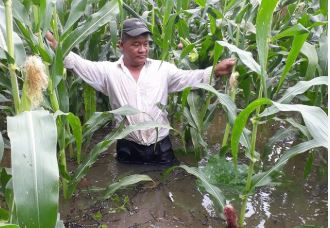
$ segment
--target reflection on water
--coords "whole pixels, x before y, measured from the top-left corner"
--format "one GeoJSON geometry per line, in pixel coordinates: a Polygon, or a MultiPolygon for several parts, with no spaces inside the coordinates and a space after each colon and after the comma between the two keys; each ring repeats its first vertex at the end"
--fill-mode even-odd
{"type": "MultiPolygon", "coordinates": [[[[126,165],[118,164],[114,158],[114,147],[108,150],[98,161],[89,172],[85,186],[80,186],[77,196],[73,200],[61,202],[61,216],[69,227],[97,227],[103,224],[109,227],[225,227],[225,222],[221,219],[220,214],[214,207],[209,195],[200,193],[195,182],[195,178],[178,169],[164,182],[160,181],[163,168],[150,166],[126,165]],[[114,213],[114,208],[119,207],[111,200],[99,202],[93,194],[84,193],[80,190],[93,186],[104,187],[122,177],[131,174],[147,174],[156,181],[157,185],[152,187],[145,184],[135,186],[118,193],[121,199],[128,194],[129,202],[122,211],[118,210],[114,213]],[[98,221],[92,216],[99,211],[103,217],[98,221]]],[[[301,225],[314,225],[318,227],[327,227],[328,215],[328,200],[327,195],[328,191],[327,172],[321,175],[317,172],[322,168],[317,164],[313,167],[312,174],[305,180],[303,176],[307,158],[305,154],[296,157],[288,162],[284,168],[285,178],[282,185],[258,188],[255,193],[249,197],[246,214],[246,227],[266,228],[271,227],[291,228],[301,225]]],[[[277,129],[286,129],[283,123],[273,122],[266,125],[260,125],[258,143],[257,148],[263,159],[262,166],[265,170],[272,166],[286,150],[296,143],[294,134],[289,134],[281,141],[273,145],[268,153],[263,152],[268,139],[274,135],[277,129]]],[[[220,148],[220,144],[225,126],[225,120],[223,115],[217,115],[214,121],[210,126],[208,133],[209,153],[217,153],[220,148]]],[[[179,160],[184,164],[196,166],[193,156],[179,155],[179,160]]],[[[240,202],[232,202],[235,206],[239,212],[240,202]]],[[[176,147],[180,147],[179,141],[173,140],[176,147]]],[[[206,164],[205,159],[198,164],[206,164]]]]}

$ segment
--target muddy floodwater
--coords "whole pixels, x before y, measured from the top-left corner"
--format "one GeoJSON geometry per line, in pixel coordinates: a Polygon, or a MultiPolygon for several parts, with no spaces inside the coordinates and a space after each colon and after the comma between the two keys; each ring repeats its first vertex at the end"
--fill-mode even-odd
{"type": "MultiPolygon", "coordinates": [[[[165,168],[156,166],[130,165],[119,164],[114,157],[115,152],[114,145],[102,155],[90,170],[86,178],[81,182],[73,199],[66,201],[61,198],[60,207],[60,213],[66,227],[155,227],[226,227],[224,220],[213,204],[208,194],[201,192],[196,185],[196,179],[181,169],[177,169],[168,177],[164,181],[162,173],[165,168]],[[104,187],[120,178],[132,174],[145,174],[150,176],[156,183],[146,182],[135,185],[119,191],[111,200],[100,201],[99,194],[90,190],[96,187],[104,187]]],[[[327,150],[322,150],[323,156],[316,158],[310,176],[304,180],[304,167],[308,158],[307,153],[296,157],[289,161],[284,168],[285,178],[281,185],[258,188],[248,200],[245,223],[245,227],[268,228],[266,227],[282,228],[305,227],[328,227],[328,195],[327,150]]],[[[210,127],[207,134],[208,142],[210,149],[209,154],[217,153],[222,138],[225,121],[222,114],[217,116],[210,127]]],[[[272,165],[286,149],[291,147],[295,142],[295,138],[288,135],[285,140],[275,144],[263,158],[263,165],[272,165]]],[[[268,139],[275,134],[276,129],[287,127],[277,122],[261,125],[258,131],[258,152],[262,151],[268,139]]],[[[184,164],[195,167],[202,163],[195,162],[193,155],[186,155],[178,154],[178,159],[184,164]]],[[[240,201],[230,203],[240,210],[240,201]]],[[[94,139],[97,140],[103,137],[102,132],[95,135],[94,139]]],[[[174,147],[179,149],[180,143],[174,138],[174,147]]]]}

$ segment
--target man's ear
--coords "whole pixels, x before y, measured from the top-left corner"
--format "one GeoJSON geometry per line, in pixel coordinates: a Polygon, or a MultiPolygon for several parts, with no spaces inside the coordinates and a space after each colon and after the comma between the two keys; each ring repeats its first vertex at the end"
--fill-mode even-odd
{"type": "Polygon", "coordinates": [[[123,46],[123,41],[121,40],[120,39],[117,46],[120,48],[124,47],[123,46]]]}

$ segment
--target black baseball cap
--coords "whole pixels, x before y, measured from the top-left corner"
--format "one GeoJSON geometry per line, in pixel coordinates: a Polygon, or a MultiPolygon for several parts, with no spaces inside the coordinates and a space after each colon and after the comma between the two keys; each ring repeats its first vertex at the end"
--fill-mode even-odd
{"type": "Polygon", "coordinates": [[[151,34],[151,33],[148,28],[144,22],[137,18],[129,18],[131,19],[126,19],[123,23],[123,32],[128,35],[134,37],[138,36],[142,34],[147,33],[151,34]]]}

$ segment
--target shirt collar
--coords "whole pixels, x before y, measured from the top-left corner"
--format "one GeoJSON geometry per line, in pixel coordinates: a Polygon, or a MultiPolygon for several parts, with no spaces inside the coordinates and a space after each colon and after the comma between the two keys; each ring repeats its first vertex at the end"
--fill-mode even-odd
{"type": "MultiPolygon", "coordinates": [[[[117,61],[118,66],[119,66],[123,68],[124,65],[125,67],[123,60],[123,55],[121,55],[119,59],[117,61]]],[[[147,65],[151,64],[151,60],[152,59],[148,58],[147,57],[145,66],[149,66],[147,65]]]]}

